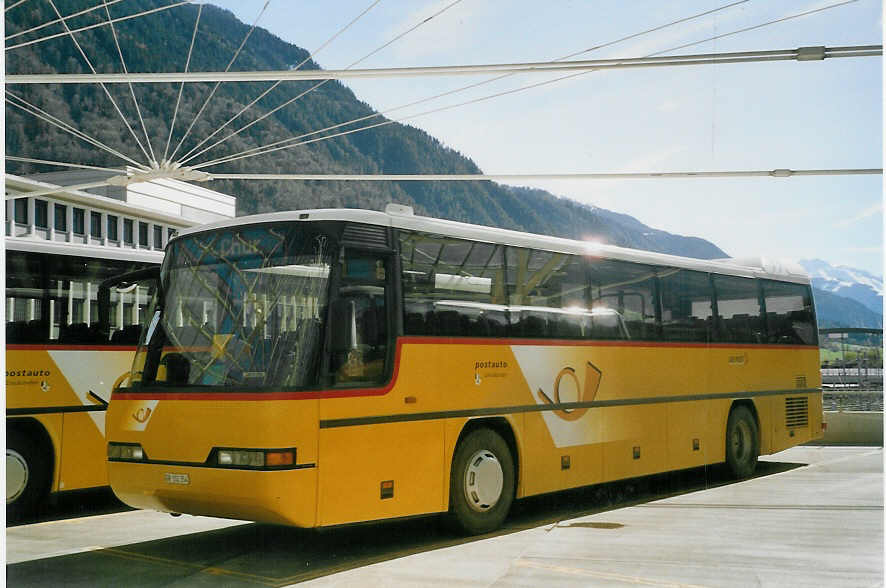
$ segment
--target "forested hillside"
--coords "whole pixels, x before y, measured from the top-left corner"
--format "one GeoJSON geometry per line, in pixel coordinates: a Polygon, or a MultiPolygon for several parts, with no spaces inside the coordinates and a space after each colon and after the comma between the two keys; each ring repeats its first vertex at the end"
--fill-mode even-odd
{"type": "Polygon", "coordinates": [[[873,311],[855,300],[834,294],[818,288],[813,288],[813,292],[816,306],[817,321],[820,328],[850,327],[883,328],[883,316],[873,311]]]}
{"type": "MultiPolygon", "coordinates": [[[[544,234],[577,238],[591,234],[612,244],[703,258],[726,257],[725,253],[704,239],[678,236],[651,228],[631,217],[588,206],[535,189],[505,186],[491,182],[282,182],[214,181],[209,187],[238,197],[238,214],[316,207],[354,207],[380,209],[392,201],[414,206],[417,213],[544,234]]],[[[474,162],[419,129],[401,124],[393,124],[206,169],[213,172],[298,173],[479,173],[474,162]]],[[[329,82],[190,163],[196,163],[374,114],[373,110],[339,82],[329,82]]],[[[138,161],[146,160],[100,87],[94,84],[7,87],[11,92],[138,161]]],[[[198,6],[188,5],[116,24],[116,30],[129,71],[183,71],[198,6]]],[[[124,161],[6,104],[6,149],[8,155],[116,167],[124,161]]],[[[206,4],[203,10],[190,67],[190,71],[223,71],[250,28],[228,12],[206,4]]],[[[90,72],[69,36],[6,52],[8,73],[90,72]]],[[[179,158],[270,86],[271,82],[222,84],[176,154],[179,158]]],[[[259,28],[252,34],[231,70],[285,70],[304,60],[309,53],[259,28]]],[[[179,84],[136,84],[135,90],[157,159],[162,159],[176,102],[179,84]]],[[[75,35],[97,71],[120,72],[121,66],[110,27],[100,27],[75,35]]],[[[186,84],[169,151],[170,155],[215,84],[186,84]]],[[[11,35],[57,18],[49,3],[29,2],[7,13],[6,34],[11,35]]],[[[286,81],[228,128],[236,129],[317,83],[286,81]]],[[[137,132],[140,125],[126,85],[107,86],[137,132]]],[[[157,5],[151,0],[130,0],[110,6],[112,18],[132,14],[157,5]]],[[[103,9],[67,21],[72,29],[106,20],[103,9]]],[[[7,170],[19,174],[55,171],[59,168],[7,162],[7,170]]],[[[55,2],[63,16],[83,9],[82,1],[59,0],[55,2]]],[[[59,23],[18,38],[16,42],[64,31],[59,23]]],[[[359,124],[385,121],[382,116],[359,124]]],[[[311,60],[302,68],[318,68],[311,60]]],[[[229,133],[225,129],[213,142],[229,133]]]]}

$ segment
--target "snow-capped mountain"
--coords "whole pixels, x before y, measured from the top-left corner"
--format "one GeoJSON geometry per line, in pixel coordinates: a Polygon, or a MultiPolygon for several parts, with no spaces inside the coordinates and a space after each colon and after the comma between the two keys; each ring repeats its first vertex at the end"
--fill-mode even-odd
{"type": "Polygon", "coordinates": [[[798,262],[810,273],[814,287],[857,301],[878,314],[883,315],[883,278],[859,269],[846,266],[833,266],[819,259],[811,259],[798,262]]]}

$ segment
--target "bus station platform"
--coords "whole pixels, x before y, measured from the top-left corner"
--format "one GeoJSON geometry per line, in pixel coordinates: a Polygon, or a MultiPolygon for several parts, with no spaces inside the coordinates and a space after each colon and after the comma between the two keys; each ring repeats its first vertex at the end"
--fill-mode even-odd
{"type": "Polygon", "coordinates": [[[7,583],[11,586],[83,585],[172,586],[285,586],[293,584],[316,587],[381,586],[548,586],[781,586],[884,586],[883,447],[803,446],[761,458],[756,478],[732,483],[714,467],[610,484],[519,501],[502,531],[479,537],[458,537],[440,526],[435,517],[314,531],[190,516],[176,517],[147,511],[130,511],[11,527],[6,532],[7,583]]]}

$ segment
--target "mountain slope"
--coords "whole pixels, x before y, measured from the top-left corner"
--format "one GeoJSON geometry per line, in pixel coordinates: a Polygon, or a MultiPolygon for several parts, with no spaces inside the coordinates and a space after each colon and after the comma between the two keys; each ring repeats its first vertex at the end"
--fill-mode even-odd
{"type": "Polygon", "coordinates": [[[815,287],[839,296],[857,301],[872,311],[882,316],[883,312],[883,278],[849,266],[833,266],[820,259],[812,259],[810,260],[801,260],[800,264],[809,272],[815,287]]]}
{"type": "Polygon", "coordinates": [[[813,293],[816,309],[818,328],[850,327],[883,328],[883,315],[874,312],[858,301],[828,292],[819,288],[813,287],[813,293]]]}
{"type": "MultiPolygon", "coordinates": [[[[702,258],[721,258],[727,255],[709,241],[655,230],[628,216],[573,202],[541,190],[505,186],[491,182],[253,182],[213,181],[211,188],[238,196],[239,214],[317,207],[354,207],[381,209],[390,201],[412,205],[419,214],[565,237],[582,238],[588,235],[612,244],[702,258]]],[[[396,123],[206,169],[214,172],[311,173],[480,173],[475,163],[419,129],[396,123]]],[[[205,161],[362,117],[370,117],[362,125],[386,121],[339,82],[329,82],[191,162],[205,161]]],[[[94,85],[22,86],[12,90],[37,106],[136,159],[145,160],[131,135],[121,123],[101,89],[94,85]]],[[[182,70],[198,7],[190,5],[119,23],[116,30],[130,71],[159,71],[182,70]]],[[[9,155],[118,167],[123,162],[6,104],[6,148],[9,155]]],[[[190,67],[192,71],[223,71],[249,28],[225,10],[205,5],[190,67]]],[[[69,38],[60,38],[7,52],[7,73],[63,72],[76,73],[88,71],[69,38]]],[[[176,155],[185,154],[270,85],[266,83],[222,84],[176,155]]],[[[306,59],[307,52],[260,29],[254,30],[233,69],[254,70],[286,69],[306,59]]],[[[138,84],[135,91],[158,158],[162,158],[179,88],[174,84],[138,84]]],[[[121,71],[114,40],[107,26],[77,34],[78,41],[98,71],[121,71]]],[[[212,84],[187,84],[169,152],[173,152],[189,122],[193,120],[210,91],[212,84]]],[[[311,82],[285,82],[229,127],[234,130],[315,84],[311,82]]],[[[19,6],[5,21],[8,35],[57,18],[48,5],[34,2],[19,6]]],[[[109,89],[135,128],[140,128],[125,85],[111,85],[109,89]]],[[[155,6],[148,0],[132,0],[109,7],[114,18],[155,6]]],[[[68,21],[72,29],[103,21],[100,10],[68,21]]],[[[25,174],[58,169],[9,162],[10,173],[25,174]]],[[[70,14],[83,7],[75,0],[57,0],[61,14],[70,14]]],[[[40,30],[39,36],[61,32],[60,24],[40,30]]],[[[228,134],[227,129],[208,142],[205,147],[228,134]]],[[[348,124],[334,132],[356,128],[348,124]]],[[[318,68],[310,60],[304,68],[318,68]]]]}

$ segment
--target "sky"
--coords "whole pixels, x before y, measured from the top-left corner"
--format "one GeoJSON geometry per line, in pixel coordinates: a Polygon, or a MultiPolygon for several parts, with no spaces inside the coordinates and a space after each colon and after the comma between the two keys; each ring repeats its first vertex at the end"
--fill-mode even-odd
{"type": "MultiPolygon", "coordinates": [[[[474,161],[487,173],[541,173],[870,168],[883,168],[883,68],[880,56],[805,62],[796,61],[601,71],[408,120],[474,161]]],[[[552,60],[733,3],[729,1],[498,0],[371,0],[270,0],[257,25],[313,53],[321,68],[343,69],[437,12],[447,9],[358,65],[362,68],[505,63],[552,60]],[[372,4],[369,11],[326,46],[328,40],[372,4]]],[[[518,182],[592,205],[628,214],[655,228],[709,239],[733,257],[817,258],[883,275],[883,206],[882,175],[731,179],[529,180],[518,182]]],[[[792,49],[803,46],[848,46],[882,44],[883,6],[879,0],[860,0],[828,10],[666,53],[681,54],[792,49]]],[[[727,9],[576,56],[580,59],[639,57],[829,5],[841,0],[747,0],[727,9]]],[[[475,75],[347,81],[356,96],[381,112],[486,79],[475,75]]],[[[520,74],[412,108],[387,113],[394,119],[551,79],[551,74],[520,74]]],[[[251,25],[267,0],[212,0],[251,25]]]]}

